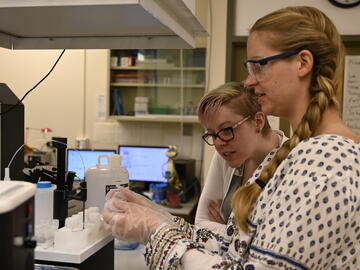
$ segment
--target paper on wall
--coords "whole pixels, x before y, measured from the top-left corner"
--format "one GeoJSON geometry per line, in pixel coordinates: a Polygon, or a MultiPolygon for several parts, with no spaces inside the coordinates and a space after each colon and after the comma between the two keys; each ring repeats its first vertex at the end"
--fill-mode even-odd
{"type": "Polygon", "coordinates": [[[342,117],[345,122],[356,134],[360,136],[360,55],[355,56],[346,56],[345,59],[344,85],[343,108],[343,113],[342,117]]]}

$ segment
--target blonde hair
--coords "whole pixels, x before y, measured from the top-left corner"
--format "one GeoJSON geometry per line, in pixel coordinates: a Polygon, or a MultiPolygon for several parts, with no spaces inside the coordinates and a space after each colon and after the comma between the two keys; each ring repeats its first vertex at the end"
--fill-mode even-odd
{"type": "MultiPolygon", "coordinates": [[[[268,36],[267,45],[282,51],[296,50],[300,51],[304,49],[308,50],[312,53],[314,60],[311,85],[309,90],[311,99],[300,123],[293,136],[286,142],[282,146],[271,161],[265,166],[260,175],[258,180],[265,184],[271,179],[278,166],[287,156],[292,149],[301,141],[312,136],[317,126],[321,121],[323,112],[329,107],[339,107],[336,98],[336,93],[340,86],[343,67],[343,62],[344,50],[341,38],[335,26],[327,16],[319,10],[312,7],[298,6],[284,8],[271,13],[259,19],[250,29],[250,33],[258,31],[271,33],[268,36]]],[[[248,232],[249,230],[247,223],[248,218],[253,209],[257,199],[262,190],[258,184],[252,182],[252,184],[239,188],[234,194],[232,201],[233,208],[237,225],[243,230],[248,232]]]]}
{"type": "MultiPolygon", "coordinates": [[[[249,116],[253,117],[257,112],[261,112],[261,107],[257,101],[257,97],[254,92],[253,88],[247,88],[243,83],[233,82],[229,82],[218,87],[210,91],[202,97],[198,105],[197,111],[199,119],[203,126],[205,121],[208,117],[212,117],[212,113],[213,114],[223,106],[227,106],[229,108],[234,112],[245,117],[249,116]]],[[[266,120],[263,128],[262,129],[262,134],[264,135],[268,133],[271,128],[269,123],[267,119],[266,120]]]]}

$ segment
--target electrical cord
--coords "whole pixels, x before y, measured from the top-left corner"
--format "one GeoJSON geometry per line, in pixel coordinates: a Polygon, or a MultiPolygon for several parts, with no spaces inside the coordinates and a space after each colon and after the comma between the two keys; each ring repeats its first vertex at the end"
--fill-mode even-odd
{"type": "Polygon", "coordinates": [[[59,57],[58,57],[56,61],[50,70],[36,85],[26,92],[26,93],[17,103],[12,106],[7,110],[3,112],[0,113],[0,115],[3,115],[11,111],[21,103],[30,92],[31,92],[39,85],[49,76],[56,66],[66,50],[65,48],[61,53],[59,57]]]}

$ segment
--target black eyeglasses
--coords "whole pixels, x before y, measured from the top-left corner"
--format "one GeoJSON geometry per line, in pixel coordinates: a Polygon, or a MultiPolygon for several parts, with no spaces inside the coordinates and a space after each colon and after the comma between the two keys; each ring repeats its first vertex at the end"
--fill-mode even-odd
{"type": "Polygon", "coordinates": [[[220,130],[215,134],[206,133],[202,135],[202,139],[209,145],[211,146],[215,145],[215,139],[218,138],[223,141],[226,142],[228,142],[234,139],[234,132],[233,130],[242,124],[252,116],[248,116],[246,117],[230,127],[224,128],[220,130]]]}
{"type": "Polygon", "coordinates": [[[247,69],[249,74],[255,78],[257,80],[261,80],[264,73],[263,71],[264,67],[268,64],[268,62],[276,59],[280,59],[289,57],[294,55],[298,53],[300,51],[298,50],[294,50],[286,52],[283,53],[268,57],[257,60],[252,60],[252,59],[244,61],[244,65],[247,69]]]}

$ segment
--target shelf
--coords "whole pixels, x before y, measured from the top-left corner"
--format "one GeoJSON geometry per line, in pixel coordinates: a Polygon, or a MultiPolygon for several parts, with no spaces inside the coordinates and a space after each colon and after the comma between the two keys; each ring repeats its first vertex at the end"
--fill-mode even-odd
{"type": "Polygon", "coordinates": [[[188,115],[195,112],[196,106],[201,99],[205,91],[205,81],[206,73],[205,62],[206,50],[202,48],[197,49],[184,50],[111,50],[109,62],[110,77],[109,83],[108,98],[109,104],[107,114],[111,119],[116,119],[120,121],[159,122],[190,123],[198,123],[197,115],[188,115]],[[153,106],[166,109],[157,111],[147,110],[143,110],[152,113],[163,113],[162,115],[154,114],[137,116],[133,116],[136,97],[145,97],[148,101],[148,106],[153,106]],[[181,111],[185,115],[178,115],[181,111]]]}
{"type": "Polygon", "coordinates": [[[178,67],[173,67],[171,68],[151,66],[152,67],[144,67],[134,66],[128,67],[112,66],[111,69],[114,70],[153,70],[160,71],[158,70],[165,71],[182,71],[180,70],[187,71],[205,71],[205,67],[182,67],[184,68],[178,67]]]}
{"type": "Polygon", "coordinates": [[[205,85],[199,84],[183,84],[185,85],[177,84],[159,84],[141,83],[111,83],[110,85],[113,87],[156,87],[175,88],[182,88],[180,87],[189,88],[205,88],[205,85]]]}
{"type": "Polygon", "coordinates": [[[184,123],[195,123],[199,124],[198,117],[195,115],[172,115],[152,114],[147,114],[149,115],[135,116],[126,116],[114,115],[110,116],[110,119],[114,119],[120,121],[130,121],[135,122],[133,121],[142,122],[163,122],[184,123]]]}

